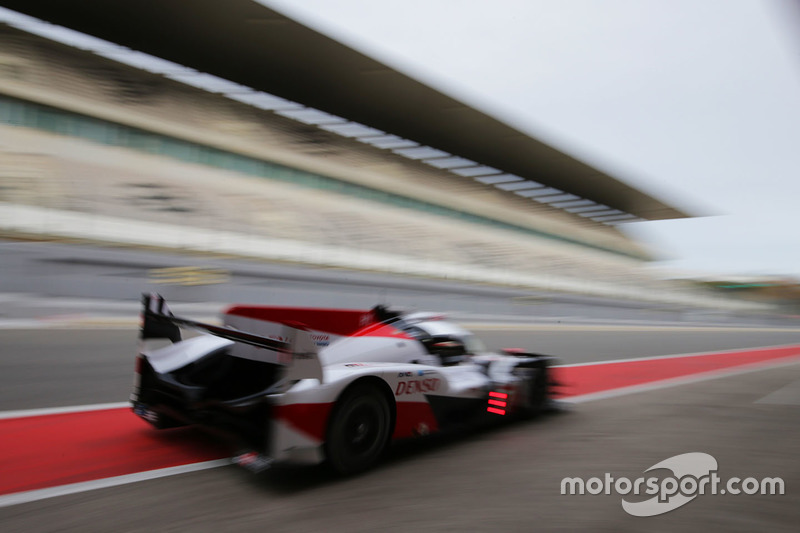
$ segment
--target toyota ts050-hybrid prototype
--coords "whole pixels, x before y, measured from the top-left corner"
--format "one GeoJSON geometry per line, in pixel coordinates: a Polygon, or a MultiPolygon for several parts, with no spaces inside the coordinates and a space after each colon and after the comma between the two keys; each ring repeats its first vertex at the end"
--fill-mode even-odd
{"type": "Polygon", "coordinates": [[[223,314],[222,325],[207,324],[174,316],[160,295],[143,296],[142,346],[136,361],[135,387],[131,397],[133,411],[158,429],[192,425],[208,428],[229,438],[236,451],[234,462],[258,472],[276,463],[314,464],[326,461],[337,471],[348,475],[373,466],[390,442],[432,434],[449,428],[480,424],[508,415],[532,415],[544,409],[548,402],[550,357],[511,349],[489,354],[475,335],[437,314],[393,311],[380,305],[369,311],[237,305],[230,307],[223,314]],[[197,329],[202,333],[182,340],[181,329],[197,329]]]}

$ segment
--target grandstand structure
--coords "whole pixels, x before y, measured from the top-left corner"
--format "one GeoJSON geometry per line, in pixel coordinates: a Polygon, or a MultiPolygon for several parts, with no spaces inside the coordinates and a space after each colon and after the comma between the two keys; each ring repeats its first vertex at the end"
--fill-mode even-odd
{"type": "MultiPolygon", "coordinates": [[[[58,234],[63,221],[79,221],[85,235],[98,227],[137,234],[136,243],[158,245],[157,235],[177,231],[176,245],[194,249],[346,267],[435,276],[607,296],[697,305],[733,305],[653,279],[644,268],[649,253],[616,227],[625,221],[683,217],[687,214],[459,103],[459,118],[443,124],[440,115],[454,100],[437,101],[441,94],[380,65],[421,95],[418,106],[435,106],[405,122],[379,106],[406,105],[391,95],[371,96],[366,114],[357,111],[361,96],[353,93],[331,99],[308,97],[310,78],[300,88],[280,84],[269,94],[261,81],[235,73],[207,84],[210,77],[170,63],[160,73],[117,56],[117,48],[85,50],[6,24],[0,24],[0,221],[6,232],[39,232],[21,224],[21,218],[50,221],[39,225],[41,233],[58,234]],[[469,124],[505,134],[499,138],[464,130],[469,124]],[[205,78],[205,89],[195,84],[192,75],[205,78]]],[[[230,14],[279,22],[278,39],[291,33],[349,65],[365,57],[261,5],[239,0],[226,3],[222,27],[230,14]]],[[[63,15],[75,1],[2,4],[97,35],[97,27],[86,27],[79,8],[72,19],[63,15]]],[[[215,12],[214,2],[200,0],[192,4],[202,15],[186,33],[202,39],[215,12]]],[[[166,20],[152,16],[159,2],[138,2],[136,17],[166,20]]],[[[160,56],[190,64],[198,59],[164,48],[160,56]]],[[[216,63],[203,70],[219,74],[227,53],[246,53],[223,50],[216,63]]],[[[286,65],[282,60],[260,65],[278,75],[286,65]]],[[[96,24],[121,16],[106,9],[96,24]]],[[[103,239],[126,242],[127,237],[105,232],[103,239]]],[[[140,43],[147,48],[161,29],[140,43]]],[[[309,52],[293,40],[300,57],[309,52]]],[[[364,80],[345,80],[355,87],[364,80]]]]}

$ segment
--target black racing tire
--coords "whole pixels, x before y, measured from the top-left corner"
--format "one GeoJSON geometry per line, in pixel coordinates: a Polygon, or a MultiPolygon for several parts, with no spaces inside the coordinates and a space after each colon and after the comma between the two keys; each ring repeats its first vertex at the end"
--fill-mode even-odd
{"type": "Polygon", "coordinates": [[[336,472],[345,475],[351,475],[369,469],[382,455],[389,439],[391,428],[391,410],[386,396],[372,384],[357,385],[345,393],[336,404],[329,424],[325,446],[327,461],[336,472]]]}
{"type": "Polygon", "coordinates": [[[533,417],[539,415],[547,409],[549,398],[549,373],[547,365],[542,365],[537,371],[536,375],[529,385],[529,395],[528,402],[523,413],[529,417],[533,417]]]}

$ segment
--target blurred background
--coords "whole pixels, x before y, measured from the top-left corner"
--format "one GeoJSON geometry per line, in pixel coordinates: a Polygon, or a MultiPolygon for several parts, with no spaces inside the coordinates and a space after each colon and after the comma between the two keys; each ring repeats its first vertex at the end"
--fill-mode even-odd
{"type": "Polygon", "coordinates": [[[783,476],[790,491],[800,483],[796,449],[800,378],[796,361],[800,312],[797,169],[800,165],[796,1],[476,0],[169,0],[0,0],[0,521],[5,531],[302,530],[648,530],[796,530],[797,495],[706,498],[651,522],[636,521],[622,512],[618,495],[566,498],[557,493],[563,476],[640,475],[647,467],[679,453],[702,451],[718,458],[724,476],[783,476]],[[560,363],[576,366],[601,392],[568,412],[457,439],[428,440],[398,451],[377,470],[346,481],[315,471],[272,472],[258,479],[239,471],[192,471],[201,459],[227,457],[195,432],[150,432],[128,410],[142,292],[160,292],[178,315],[212,321],[230,303],[367,309],[377,304],[445,312],[477,333],[491,349],[516,346],[557,356],[560,363]],[[657,390],[617,398],[613,361],[721,351],[707,358],[671,357],[656,370],[628,373],[657,390]],[[744,362],[761,358],[784,366],[742,376],[744,362]],[[736,375],[709,382],[703,363],[711,359],[736,375]],[[693,381],[670,389],[663,373],[693,381]],[[591,365],[605,365],[607,379],[594,376],[591,365]]]}
{"type": "MultiPolygon", "coordinates": [[[[682,168],[649,180],[628,171],[623,178],[590,163],[591,149],[578,123],[571,142],[557,128],[526,121],[536,106],[522,106],[515,118],[505,92],[525,93],[526,101],[574,109],[592,104],[571,93],[558,102],[547,97],[560,88],[542,68],[562,64],[564,80],[574,89],[581,79],[562,51],[545,48],[551,29],[500,56],[501,64],[517,72],[490,101],[475,74],[459,88],[445,68],[437,90],[404,72],[411,71],[428,80],[437,63],[421,59],[411,66],[408,49],[396,45],[412,28],[388,17],[398,6],[360,11],[358,1],[325,8],[325,3],[241,5],[217,22],[213,3],[199,5],[191,17],[179,18],[180,8],[159,12],[150,7],[73,11],[46,1],[37,6],[4,1],[24,13],[2,10],[0,70],[0,230],[4,239],[0,293],[131,300],[144,290],[158,290],[183,301],[291,303],[268,281],[279,264],[283,277],[343,279],[366,289],[366,298],[340,298],[321,305],[362,306],[378,297],[418,306],[431,302],[391,292],[399,278],[415,286],[426,279],[502,289],[505,315],[587,315],[568,307],[576,299],[589,305],[590,314],[612,319],[620,308],[641,310],[641,319],[712,317],[716,320],[796,314],[796,282],[784,261],[753,273],[748,262],[761,249],[745,235],[734,235],[743,269],[728,260],[716,271],[652,269],[677,253],[648,223],[695,235],[706,255],[677,257],[692,265],[720,253],[716,245],[738,232],[739,218],[713,236],[697,217],[727,201],[718,177],[727,161],[703,183],[682,168]],[[126,30],[120,17],[146,24],[150,33],[126,30]],[[316,26],[359,47],[361,52],[316,32],[316,26]],[[171,41],[177,19],[192,33],[171,41]],[[399,65],[394,68],[369,57],[370,49],[399,65]],[[476,103],[470,105],[447,95],[447,89],[476,103]],[[239,23],[246,38],[230,38],[239,23]],[[382,25],[398,29],[378,38],[382,25]],[[287,10],[310,28],[275,9],[287,10]]],[[[682,6],[632,9],[628,23],[609,16],[590,28],[634,27],[606,47],[633,46],[655,17],[670,15],[659,24],[679,36],[668,44],[683,58],[688,39],[731,32],[701,25],[711,11],[682,6]]],[[[590,96],[612,83],[614,93],[647,92],[648,71],[617,70],[609,63],[591,71],[590,96]]],[[[546,22],[573,16],[576,25],[587,25],[588,13],[514,4],[498,7],[487,28],[515,27],[507,14],[539,9],[546,22]]],[[[448,39],[425,31],[442,16],[444,2],[427,10],[407,10],[431,47],[448,39]]],[[[447,45],[436,59],[453,70],[486,57],[470,50],[492,48],[484,36],[459,49],[461,61],[446,57],[447,45]]],[[[472,31],[482,8],[470,3],[448,20],[453,32],[472,31]]],[[[666,60],[661,33],[638,52],[651,67],[666,60]]],[[[643,133],[668,127],[662,118],[683,104],[675,92],[643,133]]],[[[447,311],[482,312],[481,305],[439,299],[447,311]]],[[[688,126],[676,124],[667,151],[684,160],[678,139],[688,126]]],[[[793,14],[788,6],[767,3],[757,12],[763,17],[793,14]]],[[[586,45],[563,33],[563,46],[587,55],[586,45]]],[[[760,197],[735,191],[734,196],[763,211],[760,197]]],[[[748,11],[740,5],[728,15],[731,25],[741,24],[748,11]]],[[[691,63],[682,74],[688,80],[699,66],[691,63]]],[[[643,164],[632,148],[631,166],[643,164]]],[[[702,129],[710,117],[700,117],[694,127],[702,129]]],[[[617,100],[607,101],[605,113],[612,113],[617,100]]],[[[638,65],[628,47],[623,56],[638,65]]],[[[541,121],[558,122],[543,111],[541,121]]],[[[631,108],[618,119],[637,114],[631,108]]]]}

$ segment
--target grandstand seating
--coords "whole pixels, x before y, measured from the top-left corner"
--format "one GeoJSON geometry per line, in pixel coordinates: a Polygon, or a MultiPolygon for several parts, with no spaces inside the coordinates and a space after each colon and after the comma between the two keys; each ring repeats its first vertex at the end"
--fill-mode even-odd
{"type": "MultiPolygon", "coordinates": [[[[674,288],[649,276],[635,255],[642,253],[638,245],[614,228],[541,205],[383,150],[268,112],[34,36],[0,26],[0,94],[129,126],[137,130],[98,130],[68,120],[39,127],[0,124],[0,201],[65,210],[93,215],[209,229],[341,249],[402,256],[421,263],[447,264],[549,280],[547,286],[577,289],[591,283],[604,295],[624,297],[674,293],[674,288]],[[197,153],[207,147],[279,162],[283,170],[273,170],[277,179],[202,163],[197,153]],[[480,219],[467,221],[420,209],[420,203],[405,205],[401,198],[425,200],[480,219]],[[159,142],[160,135],[192,141],[173,147],[171,153],[154,153],[147,144],[159,142]],[[291,168],[330,179],[303,183],[292,183],[291,168]],[[483,224],[480,220],[514,223],[531,230],[528,234],[499,225],[483,224]],[[123,147],[108,135],[138,136],[123,147]],[[396,201],[372,200],[368,191],[390,195],[396,201]],[[351,194],[346,182],[366,188],[360,196],[351,194]]],[[[207,157],[225,158],[224,152],[214,152],[207,157]]]]}

